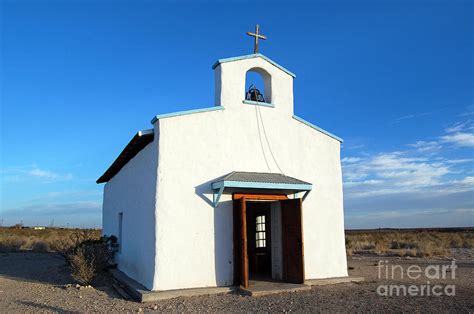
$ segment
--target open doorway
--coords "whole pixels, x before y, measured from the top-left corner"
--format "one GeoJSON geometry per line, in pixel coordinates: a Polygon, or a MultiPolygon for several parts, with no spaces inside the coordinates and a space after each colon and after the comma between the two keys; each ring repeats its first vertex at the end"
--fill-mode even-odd
{"type": "Polygon", "coordinates": [[[272,242],[271,225],[272,221],[271,212],[271,203],[264,201],[249,201],[247,204],[247,240],[248,246],[247,248],[249,260],[249,279],[272,279],[272,242]]]}
{"type": "Polygon", "coordinates": [[[270,195],[236,194],[234,198],[234,220],[233,224],[234,242],[234,282],[244,288],[249,288],[249,279],[256,280],[262,280],[281,281],[300,284],[304,282],[304,255],[302,231],[301,199],[289,199],[283,195],[270,195]]]}

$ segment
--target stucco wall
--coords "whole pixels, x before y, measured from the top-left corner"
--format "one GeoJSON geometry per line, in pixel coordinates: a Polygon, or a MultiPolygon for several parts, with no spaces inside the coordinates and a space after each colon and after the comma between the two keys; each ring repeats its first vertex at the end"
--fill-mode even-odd
{"type": "Polygon", "coordinates": [[[122,168],[120,172],[107,183],[104,188],[103,217],[103,234],[118,236],[119,212],[123,212],[123,219],[121,251],[115,255],[119,269],[148,288],[152,290],[155,271],[156,234],[155,225],[156,177],[157,173],[158,137],[155,133],[155,139],[142,150],[122,168]]]}
{"type": "Polygon", "coordinates": [[[340,160],[340,142],[292,118],[293,110],[293,78],[262,59],[257,58],[221,64],[216,69],[216,101],[226,109],[162,119],[155,123],[155,132],[160,131],[157,206],[157,261],[153,289],[158,290],[212,286],[223,286],[232,284],[233,269],[232,206],[231,195],[223,195],[217,208],[213,209],[211,183],[215,179],[232,171],[279,172],[272,158],[262,129],[258,130],[257,117],[261,115],[272,152],[284,173],[313,184],[313,190],[303,203],[303,218],[306,279],[345,276],[347,272],[344,238],[342,180],[340,160]],[[243,104],[245,77],[246,70],[259,66],[274,77],[272,101],[276,108],[243,104]]]}

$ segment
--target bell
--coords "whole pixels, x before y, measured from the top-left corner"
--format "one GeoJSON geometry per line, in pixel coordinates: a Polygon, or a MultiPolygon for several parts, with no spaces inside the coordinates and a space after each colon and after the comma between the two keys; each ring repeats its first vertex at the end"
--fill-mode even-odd
{"type": "Polygon", "coordinates": [[[249,87],[248,93],[247,91],[246,96],[246,100],[261,102],[265,102],[264,96],[261,93],[253,84],[249,87]]]}

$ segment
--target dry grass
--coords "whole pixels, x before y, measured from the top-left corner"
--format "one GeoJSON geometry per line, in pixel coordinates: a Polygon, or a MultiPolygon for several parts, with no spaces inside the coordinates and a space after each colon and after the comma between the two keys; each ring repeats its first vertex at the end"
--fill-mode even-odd
{"type": "Polygon", "coordinates": [[[346,249],[348,255],[363,253],[370,253],[380,255],[394,255],[415,257],[448,256],[451,254],[451,249],[458,248],[474,248],[474,233],[467,231],[439,232],[440,231],[389,231],[379,232],[375,231],[359,232],[346,232],[346,233],[346,249]]]}
{"type": "Polygon", "coordinates": [[[89,239],[100,239],[100,230],[82,229],[62,229],[48,228],[43,230],[4,228],[0,228],[0,252],[28,251],[43,252],[55,251],[65,255],[71,248],[75,247],[80,243],[89,239]]]}
{"type": "Polygon", "coordinates": [[[42,230],[9,228],[0,228],[0,252],[30,251],[39,252],[58,252],[63,256],[71,268],[71,276],[80,283],[89,286],[97,274],[106,268],[113,265],[113,258],[116,248],[116,241],[114,237],[101,238],[101,231],[89,229],[60,229],[50,228],[42,230]]]}

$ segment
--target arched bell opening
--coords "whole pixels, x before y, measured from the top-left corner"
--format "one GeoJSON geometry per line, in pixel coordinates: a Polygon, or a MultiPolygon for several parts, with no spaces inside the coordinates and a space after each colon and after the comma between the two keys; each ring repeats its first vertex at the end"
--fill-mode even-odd
{"type": "Polygon", "coordinates": [[[272,102],[272,97],[271,88],[272,90],[271,81],[271,77],[269,73],[263,69],[259,68],[252,68],[246,72],[245,91],[245,101],[253,101],[271,104],[272,102]]]}

